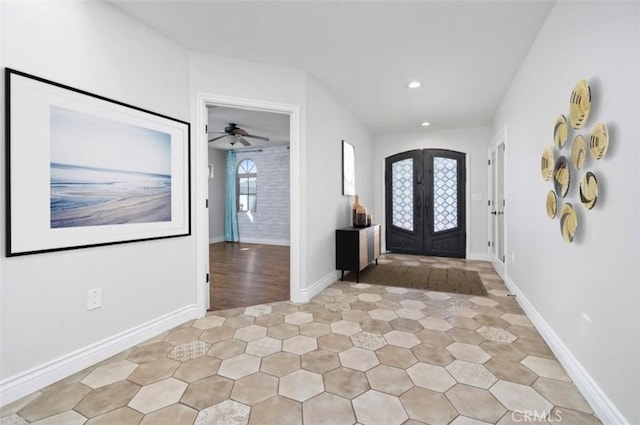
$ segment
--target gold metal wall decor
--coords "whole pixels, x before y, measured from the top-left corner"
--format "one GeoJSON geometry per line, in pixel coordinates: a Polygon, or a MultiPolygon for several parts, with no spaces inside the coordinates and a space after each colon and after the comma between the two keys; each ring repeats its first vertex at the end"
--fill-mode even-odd
{"type": "Polygon", "coordinates": [[[589,210],[593,209],[597,201],[598,197],[598,189],[596,176],[592,172],[588,171],[581,180],[580,185],[580,200],[583,206],[589,210]]]}
{"type": "Polygon", "coordinates": [[[553,131],[553,145],[545,146],[541,160],[541,173],[543,180],[548,181],[552,178],[554,190],[548,191],[546,198],[546,214],[551,219],[560,218],[560,227],[563,240],[568,243],[574,242],[578,228],[578,216],[571,200],[577,196],[579,201],[586,210],[591,210],[596,206],[599,195],[598,181],[595,174],[591,171],[584,171],[582,176],[574,176],[579,184],[575,191],[571,189],[572,166],[576,173],[583,169],[589,160],[598,161],[605,157],[609,148],[610,136],[606,124],[602,122],[596,123],[588,134],[579,134],[579,130],[585,128],[590,115],[592,99],[589,82],[585,79],[581,79],[575,84],[570,97],[568,119],[563,113],[557,116],[553,131]],[[569,154],[563,155],[562,150],[569,136],[573,137],[569,154]],[[560,198],[567,198],[563,206],[560,198]]]}
{"type": "Polygon", "coordinates": [[[570,108],[569,117],[574,129],[582,129],[588,119],[591,107],[591,94],[590,87],[587,81],[583,79],[576,84],[571,94],[570,103],[570,108]]]}
{"type": "Polygon", "coordinates": [[[543,180],[549,181],[552,175],[553,175],[554,165],[555,160],[553,150],[550,146],[546,146],[544,150],[541,160],[541,172],[543,180]]]}
{"type": "Polygon", "coordinates": [[[608,149],[609,141],[609,136],[608,131],[606,125],[602,123],[597,123],[591,131],[589,147],[591,157],[595,160],[599,160],[604,157],[608,149]]]}

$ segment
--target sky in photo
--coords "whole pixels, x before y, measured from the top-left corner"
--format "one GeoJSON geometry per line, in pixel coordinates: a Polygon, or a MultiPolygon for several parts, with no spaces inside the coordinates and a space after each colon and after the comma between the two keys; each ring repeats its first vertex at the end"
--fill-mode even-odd
{"type": "Polygon", "coordinates": [[[171,171],[171,134],[124,123],[52,105],[51,110],[50,150],[51,158],[50,162],[80,166],[137,172],[170,175],[171,171]]]}

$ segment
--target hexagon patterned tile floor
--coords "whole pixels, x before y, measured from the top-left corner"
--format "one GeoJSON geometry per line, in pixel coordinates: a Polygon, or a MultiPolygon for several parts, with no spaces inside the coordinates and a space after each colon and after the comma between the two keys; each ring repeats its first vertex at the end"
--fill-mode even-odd
{"type": "Polygon", "coordinates": [[[127,425],[169,424],[174,425],[236,424],[241,425],[324,424],[328,425],[421,424],[441,425],[504,424],[537,421],[546,416],[565,425],[600,424],[589,406],[488,262],[385,254],[384,262],[420,263],[478,271],[490,296],[480,297],[337,281],[306,304],[297,305],[287,301],[211,313],[205,318],[189,322],[7,406],[0,411],[0,424],[127,425]]]}

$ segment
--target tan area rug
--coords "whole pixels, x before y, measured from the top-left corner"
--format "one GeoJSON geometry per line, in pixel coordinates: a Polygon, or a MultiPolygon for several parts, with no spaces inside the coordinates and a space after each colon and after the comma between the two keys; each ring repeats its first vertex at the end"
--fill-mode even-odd
{"type": "MultiPolygon", "coordinates": [[[[359,281],[365,283],[380,285],[410,288],[481,296],[488,296],[478,272],[464,270],[457,268],[434,268],[426,266],[414,266],[383,264],[375,265],[371,264],[360,272],[359,281]]],[[[345,281],[356,281],[356,273],[349,273],[343,277],[345,281]]]]}

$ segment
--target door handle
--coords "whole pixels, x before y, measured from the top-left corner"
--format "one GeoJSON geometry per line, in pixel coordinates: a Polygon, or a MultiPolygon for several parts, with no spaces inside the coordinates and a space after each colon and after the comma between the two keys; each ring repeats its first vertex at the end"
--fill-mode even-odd
{"type": "Polygon", "coordinates": [[[504,212],[502,212],[498,211],[497,214],[498,215],[504,215],[504,212]]]}
{"type": "Polygon", "coordinates": [[[495,211],[491,211],[492,216],[493,215],[497,215],[497,212],[495,211]]]}

